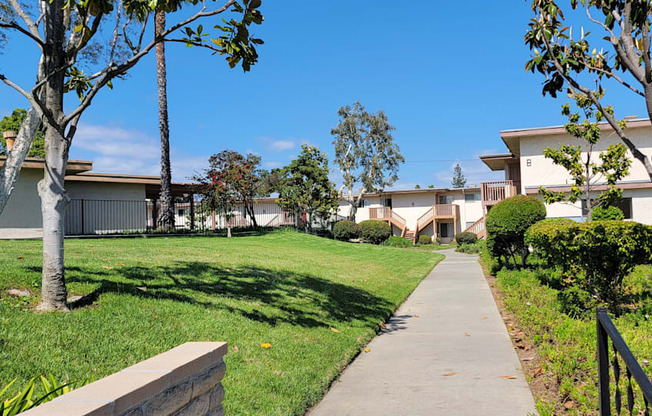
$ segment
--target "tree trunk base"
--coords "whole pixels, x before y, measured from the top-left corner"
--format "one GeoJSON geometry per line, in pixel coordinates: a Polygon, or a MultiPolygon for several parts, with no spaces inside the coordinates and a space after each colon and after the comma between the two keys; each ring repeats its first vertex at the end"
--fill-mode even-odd
{"type": "Polygon", "coordinates": [[[35,311],[40,312],[57,312],[66,313],[70,312],[70,310],[67,304],[57,304],[47,303],[41,302],[35,309],[35,311]]]}

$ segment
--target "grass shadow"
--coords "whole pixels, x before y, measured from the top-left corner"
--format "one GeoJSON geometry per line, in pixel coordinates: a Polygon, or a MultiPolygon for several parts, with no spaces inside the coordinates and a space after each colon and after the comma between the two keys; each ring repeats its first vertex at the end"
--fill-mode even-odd
{"type": "Polygon", "coordinates": [[[248,266],[232,269],[220,267],[209,263],[180,261],[169,265],[153,267],[117,267],[113,270],[100,271],[76,267],[67,268],[67,281],[100,285],[96,290],[80,299],[74,306],[87,306],[94,302],[104,293],[122,293],[144,298],[163,299],[201,305],[208,308],[221,308],[253,320],[266,323],[273,326],[284,323],[309,327],[329,327],[335,322],[358,320],[375,322],[385,321],[391,314],[395,305],[362,289],[335,282],[310,274],[248,266]]]}

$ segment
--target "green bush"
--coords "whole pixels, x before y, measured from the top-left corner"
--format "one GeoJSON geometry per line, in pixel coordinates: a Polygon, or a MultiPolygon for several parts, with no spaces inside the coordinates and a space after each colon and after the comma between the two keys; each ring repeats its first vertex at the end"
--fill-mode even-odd
{"type": "Polygon", "coordinates": [[[491,208],[486,217],[487,247],[491,255],[500,262],[502,257],[508,264],[510,257],[517,266],[516,256],[520,254],[523,267],[529,253],[524,241],[524,234],[531,225],[545,218],[546,214],[545,206],[537,197],[518,195],[500,202],[491,208]]]}
{"type": "Polygon", "coordinates": [[[485,247],[484,242],[484,240],[480,240],[473,244],[471,244],[463,243],[458,246],[455,251],[458,252],[469,254],[477,254],[481,252],[485,247]]]}
{"type": "Polygon", "coordinates": [[[623,280],[636,265],[650,262],[652,232],[651,228],[640,223],[619,221],[594,221],[587,223],[559,223],[547,222],[533,226],[528,232],[527,240],[548,263],[561,269],[562,273],[561,281],[568,303],[579,302],[587,309],[596,305],[585,303],[590,300],[607,305],[616,311],[621,303],[623,280]]]}
{"type": "Polygon", "coordinates": [[[393,247],[408,247],[413,245],[413,244],[410,240],[397,236],[390,236],[383,244],[383,245],[393,247]]]}
{"type": "Polygon", "coordinates": [[[597,221],[622,220],[624,219],[624,214],[622,210],[616,207],[612,206],[605,207],[599,207],[595,208],[592,212],[592,220],[597,221]]]}
{"type": "Polygon", "coordinates": [[[365,241],[374,244],[381,244],[391,236],[391,229],[390,225],[383,221],[377,220],[367,220],[363,221],[359,224],[361,231],[361,238],[365,241]]]}
{"type": "Polygon", "coordinates": [[[43,403],[50,401],[74,389],[74,384],[68,383],[59,383],[50,373],[48,377],[42,376],[32,378],[17,394],[12,397],[5,397],[7,392],[16,380],[16,378],[0,389],[0,416],[12,416],[38,406],[43,403]]]}
{"type": "Polygon", "coordinates": [[[431,236],[425,235],[420,235],[418,239],[418,244],[423,245],[431,244],[433,243],[432,238],[431,236]]]}
{"type": "Polygon", "coordinates": [[[536,254],[547,263],[549,267],[553,267],[559,259],[570,253],[566,240],[562,232],[577,222],[566,218],[554,218],[552,219],[545,219],[534,224],[525,232],[525,243],[529,245],[533,246],[536,254]]]}
{"type": "Polygon", "coordinates": [[[474,244],[478,239],[476,234],[471,232],[460,232],[462,233],[458,233],[455,237],[455,241],[459,244],[474,244]]]}
{"type": "Polygon", "coordinates": [[[361,232],[360,226],[356,223],[352,221],[345,220],[337,222],[334,226],[333,231],[334,238],[338,240],[345,241],[352,239],[360,238],[361,232]]]}

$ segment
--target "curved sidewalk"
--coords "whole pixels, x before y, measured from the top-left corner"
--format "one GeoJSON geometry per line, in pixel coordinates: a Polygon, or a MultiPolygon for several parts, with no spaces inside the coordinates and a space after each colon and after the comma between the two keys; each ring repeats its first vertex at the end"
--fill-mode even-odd
{"type": "Polygon", "coordinates": [[[369,344],[370,351],[357,357],[333,385],[322,401],[308,414],[312,416],[377,415],[480,415],[523,416],[536,413],[533,399],[505,326],[497,308],[476,256],[456,253],[452,250],[441,251],[448,257],[434,268],[392,318],[384,331],[369,344]]]}

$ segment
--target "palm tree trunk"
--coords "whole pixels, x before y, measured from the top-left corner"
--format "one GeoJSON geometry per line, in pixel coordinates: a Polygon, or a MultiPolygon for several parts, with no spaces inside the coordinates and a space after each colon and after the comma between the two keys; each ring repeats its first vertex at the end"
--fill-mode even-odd
{"type": "MultiPolygon", "coordinates": [[[[169,143],[169,131],[168,114],[167,91],[167,77],[165,55],[165,47],[164,42],[159,42],[156,46],[157,79],[159,104],[159,122],[161,146],[161,187],[160,192],[161,208],[158,220],[159,226],[169,229],[173,229],[175,225],[174,207],[171,188],[171,173],[169,143]]],[[[165,12],[160,11],[155,13],[155,34],[157,35],[165,31],[165,12]]]]}

